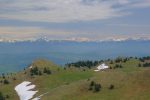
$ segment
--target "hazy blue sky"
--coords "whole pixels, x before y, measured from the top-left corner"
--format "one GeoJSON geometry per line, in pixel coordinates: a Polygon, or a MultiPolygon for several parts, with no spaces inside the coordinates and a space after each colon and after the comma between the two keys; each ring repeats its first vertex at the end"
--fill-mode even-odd
{"type": "Polygon", "coordinates": [[[50,39],[57,39],[61,40],[65,39],[74,40],[96,40],[109,39],[140,38],[145,38],[150,39],[150,0],[0,0],[0,38],[11,39],[30,39],[42,37],[46,36],[50,39]]]}

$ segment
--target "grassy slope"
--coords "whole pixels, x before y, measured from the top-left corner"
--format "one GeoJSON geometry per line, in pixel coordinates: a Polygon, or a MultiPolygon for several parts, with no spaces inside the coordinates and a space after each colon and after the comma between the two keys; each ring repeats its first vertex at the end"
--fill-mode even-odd
{"type": "MultiPolygon", "coordinates": [[[[41,99],[44,100],[149,100],[150,98],[150,84],[149,86],[150,80],[150,68],[142,68],[137,67],[139,61],[135,59],[132,59],[123,64],[122,62],[123,68],[119,69],[108,69],[107,71],[99,72],[94,72],[93,69],[86,69],[86,71],[82,71],[81,69],[71,68],[65,70],[45,60],[40,60],[33,62],[33,66],[34,65],[41,68],[44,66],[45,67],[49,67],[52,71],[52,75],[48,75],[36,76],[32,79],[28,74],[29,69],[26,69],[27,74],[24,74],[24,71],[17,73],[17,75],[12,75],[17,78],[17,79],[18,80],[14,81],[10,78],[11,84],[7,85],[4,85],[0,84],[0,91],[1,91],[5,94],[9,94],[11,98],[7,100],[18,100],[18,98],[13,88],[19,83],[25,80],[31,81],[32,82],[37,85],[37,90],[38,88],[39,92],[37,95],[47,92],[50,92],[41,99]],[[102,85],[102,87],[101,91],[97,93],[93,93],[92,91],[88,91],[89,85],[92,80],[102,85]],[[109,90],[108,88],[110,84],[112,84],[116,87],[112,90],[109,90]]],[[[114,65],[109,65],[112,66],[114,65]]]]}

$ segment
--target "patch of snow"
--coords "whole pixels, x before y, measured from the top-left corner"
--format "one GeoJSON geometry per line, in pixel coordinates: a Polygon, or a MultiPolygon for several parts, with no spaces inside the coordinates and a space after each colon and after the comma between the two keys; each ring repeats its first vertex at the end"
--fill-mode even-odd
{"type": "Polygon", "coordinates": [[[97,71],[96,72],[101,70],[108,69],[110,67],[108,66],[107,65],[103,63],[104,64],[99,65],[96,70],[93,71],[97,71]]]}
{"type": "Polygon", "coordinates": [[[93,70],[97,72],[97,71],[101,71],[99,70],[93,70]]]}
{"type": "MultiPolygon", "coordinates": [[[[25,81],[15,87],[15,89],[20,99],[21,100],[30,100],[32,98],[33,98],[33,96],[39,91],[33,91],[31,90],[35,88],[35,85],[31,85],[31,82],[25,81]]],[[[40,100],[40,98],[35,98],[33,99],[31,100],[40,100]]]]}
{"type": "Polygon", "coordinates": [[[31,69],[34,67],[32,66],[28,67],[31,69]]]}

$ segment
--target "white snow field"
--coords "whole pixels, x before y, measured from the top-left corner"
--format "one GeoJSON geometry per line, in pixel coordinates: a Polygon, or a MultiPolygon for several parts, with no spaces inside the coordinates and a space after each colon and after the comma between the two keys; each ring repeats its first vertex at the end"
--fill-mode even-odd
{"type": "Polygon", "coordinates": [[[97,71],[96,72],[101,70],[108,69],[110,67],[108,66],[107,65],[103,63],[104,64],[99,65],[96,70],[93,71],[97,71]]]}
{"type": "MultiPolygon", "coordinates": [[[[33,91],[31,90],[35,88],[35,85],[31,85],[31,82],[25,81],[15,87],[15,89],[20,99],[21,100],[29,100],[32,98],[33,98],[33,96],[39,91],[33,91]]],[[[33,100],[39,100],[41,99],[37,97],[37,98],[32,99],[33,100]]]]}

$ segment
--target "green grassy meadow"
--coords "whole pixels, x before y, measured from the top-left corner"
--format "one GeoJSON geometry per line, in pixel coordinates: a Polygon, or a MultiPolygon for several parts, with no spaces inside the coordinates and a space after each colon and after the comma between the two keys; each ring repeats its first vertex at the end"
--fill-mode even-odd
{"type": "MultiPolygon", "coordinates": [[[[30,76],[30,69],[28,68],[20,72],[11,74],[5,75],[5,78],[11,83],[7,84],[4,84],[0,83],[0,92],[2,92],[4,96],[9,94],[9,98],[6,98],[6,100],[19,100],[19,99],[14,89],[15,86],[23,81],[30,81],[37,86],[36,87],[36,88],[39,92],[36,94],[37,96],[44,93],[49,92],[40,99],[43,100],[150,100],[150,67],[138,67],[138,64],[141,63],[138,59],[131,58],[127,61],[118,63],[123,66],[122,68],[118,68],[114,69],[115,68],[105,70],[105,71],[94,72],[95,67],[97,66],[90,68],[92,69],[86,68],[83,71],[83,68],[68,67],[66,68],[60,67],[46,60],[39,60],[33,61],[32,66],[34,67],[38,67],[40,71],[41,70],[45,67],[49,68],[51,70],[51,74],[49,75],[45,74],[39,75],[30,76]],[[90,91],[89,88],[91,81],[101,84],[101,88],[99,92],[90,91]],[[114,86],[114,88],[110,90],[109,87],[112,83],[114,86]],[[12,79],[15,78],[16,80],[12,79]]],[[[110,61],[105,61],[106,65],[113,66],[117,63],[110,64],[110,61]]],[[[0,80],[4,80],[3,77],[0,77],[0,80]]]]}

